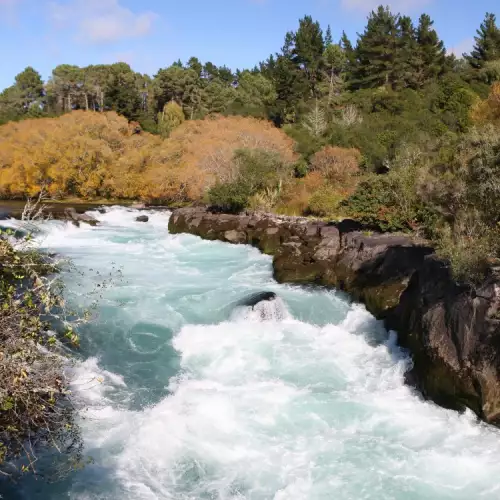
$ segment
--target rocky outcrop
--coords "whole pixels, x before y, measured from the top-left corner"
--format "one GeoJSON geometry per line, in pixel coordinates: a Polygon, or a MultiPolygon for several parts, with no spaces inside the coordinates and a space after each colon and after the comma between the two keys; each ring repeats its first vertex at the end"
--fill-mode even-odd
{"type": "Polygon", "coordinates": [[[147,222],[149,221],[149,217],[145,215],[142,215],[135,218],[135,221],[140,222],[147,222]]]}
{"type": "Polygon", "coordinates": [[[457,409],[469,408],[486,421],[500,426],[500,281],[493,272],[489,280],[477,290],[455,282],[446,263],[436,257],[432,248],[407,236],[366,232],[357,222],[349,221],[333,224],[301,218],[291,218],[251,214],[239,215],[215,214],[199,208],[184,208],[174,211],[168,226],[171,233],[189,233],[211,240],[250,244],[273,256],[274,275],[277,281],[330,286],[346,291],[356,300],[363,302],[374,315],[385,320],[388,327],[398,331],[400,344],[410,350],[413,356],[414,366],[407,376],[408,382],[416,386],[424,396],[446,407],[457,409]]]}

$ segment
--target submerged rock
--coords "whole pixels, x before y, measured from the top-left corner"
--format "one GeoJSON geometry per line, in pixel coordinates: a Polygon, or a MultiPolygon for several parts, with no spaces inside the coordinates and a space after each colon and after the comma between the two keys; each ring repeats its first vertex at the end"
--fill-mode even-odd
{"type": "Polygon", "coordinates": [[[149,221],[149,217],[145,215],[142,215],[135,218],[135,221],[140,222],[147,222],[149,221]]]}
{"type": "MultiPolygon", "coordinates": [[[[332,224],[299,218],[252,214],[237,215],[215,214],[199,208],[183,208],[175,211],[169,221],[169,232],[174,233],[188,232],[210,240],[218,240],[234,243],[248,243],[273,256],[274,277],[280,282],[311,283],[336,287],[347,292],[356,300],[363,302],[371,313],[385,320],[387,327],[398,331],[400,344],[410,350],[413,357],[413,367],[406,380],[418,388],[424,396],[443,406],[454,409],[470,408],[487,422],[500,425],[500,276],[491,275],[488,281],[475,290],[463,284],[456,283],[451,274],[448,263],[438,258],[432,248],[405,235],[374,233],[353,220],[332,224]]],[[[247,298],[245,305],[253,307],[260,302],[277,298],[271,291],[247,298]]]]}
{"type": "Polygon", "coordinates": [[[72,221],[78,225],[78,223],[83,222],[88,224],[92,226],[96,226],[99,222],[98,220],[91,216],[87,214],[80,214],[73,208],[65,208],[64,212],[67,219],[72,221]]]}

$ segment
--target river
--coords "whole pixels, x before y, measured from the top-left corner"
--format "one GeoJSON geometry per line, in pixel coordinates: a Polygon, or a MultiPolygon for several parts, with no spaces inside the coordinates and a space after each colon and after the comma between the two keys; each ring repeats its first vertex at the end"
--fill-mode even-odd
{"type": "Polygon", "coordinates": [[[76,269],[64,274],[69,302],[85,303],[96,286],[111,277],[111,286],[99,287],[100,299],[95,320],[82,331],[82,347],[72,372],[72,388],[82,407],[80,420],[87,454],[94,463],[54,484],[28,479],[4,494],[4,498],[38,500],[150,500],[159,499],[186,500],[375,500],[500,499],[500,432],[477,421],[469,412],[461,415],[424,401],[402,382],[411,362],[407,354],[398,349],[394,332],[389,334],[362,306],[350,303],[343,294],[330,290],[279,285],[272,278],[271,258],[250,247],[204,241],[191,235],[168,235],[168,213],[151,211],[149,223],[135,222],[137,211],[116,207],[105,213],[89,212],[102,222],[98,227],[76,227],[61,221],[46,222],[36,240],[41,247],[71,258],[76,269]],[[256,310],[238,306],[239,300],[259,291],[274,291],[280,299],[257,306],[256,310]]]}

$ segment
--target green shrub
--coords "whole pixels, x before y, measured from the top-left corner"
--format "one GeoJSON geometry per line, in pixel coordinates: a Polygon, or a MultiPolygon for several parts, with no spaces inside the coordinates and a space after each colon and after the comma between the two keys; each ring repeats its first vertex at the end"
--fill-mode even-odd
{"type": "Polygon", "coordinates": [[[308,214],[324,217],[338,215],[339,204],[344,200],[344,196],[329,185],[325,185],[316,191],[311,197],[308,208],[308,214]]]}
{"type": "Polygon", "coordinates": [[[257,198],[253,200],[258,205],[262,202],[268,209],[270,201],[278,198],[273,193],[280,192],[281,184],[284,179],[293,177],[294,166],[283,162],[277,153],[259,149],[241,149],[236,151],[233,161],[236,173],[236,178],[233,182],[219,183],[212,187],[209,192],[209,199],[213,206],[225,211],[238,212],[249,206],[250,198],[261,192],[260,203],[257,198]]]}
{"type": "Polygon", "coordinates": [[[306,176],[309,170],[309,168],[308,163],[303,159],[301,159],[295,163],[294,168],[294,173],[296,178],[302,178],[306,176]]]}
{"type": "Polygon", "coordinates": [[[240,212],[248,206],[249,199],[252,194],[247,184],[243,182],[235,182],[231,183],[225,183],[217,184],[209,190],[209,200],[212,205],[224,211],[235,213],[240,212]]]}
{"type": "Polygon", "coordinates": [[[403,217],[397,206],[397,201],[394,192],[395,188],[395,184],[392,178],[386,175],[372,175],[366,180],[360,183],[354,193],[340,205],[347,215],[363,223],[377,228],[383,231],[400,231],[409,229],[408,221],[403,217]]]}

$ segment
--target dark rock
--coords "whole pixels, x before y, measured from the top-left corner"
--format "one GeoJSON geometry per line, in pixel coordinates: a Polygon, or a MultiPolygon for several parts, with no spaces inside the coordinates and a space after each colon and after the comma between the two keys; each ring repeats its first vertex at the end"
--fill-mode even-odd
{"type": "Polygon", "coordinates": [[[141,215],[141,216],[136,217],[135,221],[140,222],[147,222],[149,221],[149,217],[145,215],[141,215]]]}
{"type": "Polygon", "coordinates": [[[253,307],[259,303],[265,301],[271,301],[276,299],[277,295],[273,292],[259,292],[245,298],[238,302],[239,306],[249,307],[253,307]]]}

